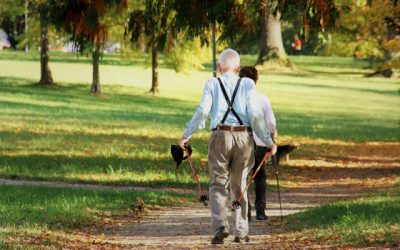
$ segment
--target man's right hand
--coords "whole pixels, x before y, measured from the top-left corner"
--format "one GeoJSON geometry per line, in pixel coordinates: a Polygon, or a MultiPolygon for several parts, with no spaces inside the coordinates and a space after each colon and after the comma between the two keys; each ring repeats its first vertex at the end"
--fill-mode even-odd
{"type": "Polygon", "coordinates": [[[272,155],[275,155],[277,151],[277,147],[276,144],[273,144],[267,148],[271,149],[272,155]]]}
{"type": "Polygon", "coordinates": [[[184,149],[185,151],[185,144],[189,145],[189,139],[188,139],[184,137],[182,137],[178,144],[179,144],[179,145],[183,151],[184,149]]]}

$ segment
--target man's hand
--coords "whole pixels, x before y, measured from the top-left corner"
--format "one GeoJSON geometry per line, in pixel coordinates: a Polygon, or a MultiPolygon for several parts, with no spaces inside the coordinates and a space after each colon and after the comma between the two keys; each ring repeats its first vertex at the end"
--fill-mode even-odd
{"type": "Polygon", "coordinates": [[[184,137],[183,136],[179,142],[179,146],[183,149],[181,150],[185,150],[185,144],[188,145],[189,145],[189,139],[188,139],[184,137]]]}
{"type": "Polygon", "coordinates": [[[272,155],[275,155],[277,150],[277,148],[276,144],[273,144],[267,148],[271,149],[272,155]]]}

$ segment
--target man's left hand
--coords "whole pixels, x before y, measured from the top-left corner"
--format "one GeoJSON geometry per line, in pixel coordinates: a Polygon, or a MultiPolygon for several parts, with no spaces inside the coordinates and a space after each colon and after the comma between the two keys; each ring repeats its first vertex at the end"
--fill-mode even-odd
{"type": "Polygon", "coordinates": [[[267,148],[271,149],[271,154],[274,155],[275,155],[277,151],[277,147],[276,144],[273,144],[267,148]]]}
{"type": "Polygon", "coordinates": [[[181,150],[185,150],[185,144],[188,145],[189,145],[189,141],[190,139],[184,137],[183,136],[179,142],[179,146],[183,149],[181,150]]]}

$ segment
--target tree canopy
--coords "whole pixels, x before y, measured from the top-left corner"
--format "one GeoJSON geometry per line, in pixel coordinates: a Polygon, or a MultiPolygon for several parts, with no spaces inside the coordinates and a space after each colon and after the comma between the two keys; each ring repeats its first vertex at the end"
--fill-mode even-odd
{"type": "Polygon", "coordinates": [[[82,52],[88,45],[93,44],[97,47],[107,42],[108,34],[108,27],[106,23],[100,21],[100,18],[104,17],[107,11],[114,7],[118,11],[127,8],[127,0],[95,0],[97,1],[85,0],[74,1],[66,0],[49,0],[49,5],[52,9],[50,17],[51,20],[58,30],[62,30],[71,36],[71,41],[73,41],[78,50],[82,52]]]}
{"type": "Polygon", "coordinates": [[[252,34],[259,34],[260,30],[259,20],[268,11],[278,12],[282,13],[282,20],[298,20],[298,18],[302,18],[303,27],[306,35],[313,29],[319,29],[323,32],[331,30],[339,16],[339,11],[336,5],[333,4],[333,0],[317,0],[313,1],[299,0],[277,0],[275,4],[267,4],[261,0],[207,0],[209,1],[199,0],[190,1],[182,0],[149,0],[143,9],[132,12],[128,30],[132,31],[131,40],[138,41],[141,33],[150,34],[154,32],[156,35],[151,42],[156,41],[158,49],[162,50],[166,44],[171,44],[171,40],[180,32],[184,32],[189,40],[199,36],[202,43],[209,44],[211,39],[210,28],[210,24],[215,23],[217,28],[220,32],[219,41],[234,41],[239,44],[247,41],[252,34]],[[159,22],[158,26],[152,24],[159,22]]]}

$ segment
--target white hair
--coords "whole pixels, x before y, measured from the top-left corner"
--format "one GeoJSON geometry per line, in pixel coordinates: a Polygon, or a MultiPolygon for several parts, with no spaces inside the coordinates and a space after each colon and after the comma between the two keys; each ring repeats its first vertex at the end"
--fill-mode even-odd
{"type": "Polygon", "coordinates": [[[233,70],[237,69],[240,65],[240,59],[239,55],[235,50],[231,49],[225,49],[220,55],[218,61],[222,70],[233,70]]]}

